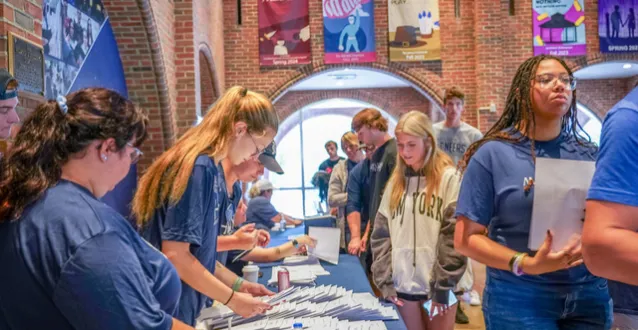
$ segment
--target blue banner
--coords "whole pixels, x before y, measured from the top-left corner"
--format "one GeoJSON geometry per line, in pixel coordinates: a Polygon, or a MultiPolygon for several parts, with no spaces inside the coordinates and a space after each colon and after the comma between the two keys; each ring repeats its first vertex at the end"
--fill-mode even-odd
{"type": "Polygon", "coordinates": [[[600,44],[600,51],[604,53],[611,53],[634,52],[638,51],[638,37],[636,34],[636,15],[634,9],[638,5],[638,1],[634,0],[599,0],[598,5],[599,10],[598,29],[600,44]]]}
{"type": "Polygon", "coordinates": [[[324,34],[324,46],[325,52],[324,61],[326,64],[341,63],[353,63],[376,62],[376,55],[373,8],[373,0],[323,0],[324,34]]]}

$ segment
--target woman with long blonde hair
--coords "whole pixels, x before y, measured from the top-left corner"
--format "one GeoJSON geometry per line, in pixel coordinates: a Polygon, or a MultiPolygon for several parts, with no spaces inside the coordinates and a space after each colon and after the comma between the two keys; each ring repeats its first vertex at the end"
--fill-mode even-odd
{"type": "Polygon", "coordinates": [[[409,330],[425,329],[450,330],[454,328],[455,305],[449,306],[448,296],[465,271],[467,259],[456,252],[453,245],[455,220],[454,215],[460,180],[452,160],[438,148],[430,119],[422,112],[412,111],[401,116],[395,130],[398,154],[395,167],[388,182],[374,223],[371,241],[373,256],[372,272],[374,281],[384,297],[396,304],[409,330]],[[432,298],[432,318],[424,313],[423,303],[432,298]]]}
{"type": "Polygon", "coordinates": [[[244,281],[216,261],[220,215],[220,194],[225,183],[221,180],[217,164],[226,157],[235,165],[249,159],[256,159],[272,141],[278,129],[279,120],[271,102],[264,96],[241,87],[232,87],[213,105],[199,125],[191,128],[167,151],[155,161],[141,179],[133,203],[133,211],[142,229],[143,235],[150,243],[163,252],[174,265],[182,280],[182,290],[177,318],[192,325],[209,299],[218,300],[243,317],[248,317],[262,312],[269,306],[250,295],[272,294],[261,285],[244,281]]]}

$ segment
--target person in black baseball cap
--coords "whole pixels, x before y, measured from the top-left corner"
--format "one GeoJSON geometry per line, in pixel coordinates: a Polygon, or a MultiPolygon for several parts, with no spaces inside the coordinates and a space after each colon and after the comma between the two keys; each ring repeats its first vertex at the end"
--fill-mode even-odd
{"type": "Polygon", "coordinates": [[[18,92],[18,82],[6,69],[2,68],[0,71],[0,139],[5,139],[10,137],[11,127],[14,124],[19,123],[20,120],[15,109],[18,104],[17,90],[18,92]]]}
{"type": "Polygon", "coordinates": [[[280,165],[276,160],[275,155],[276,157],[276,146],[274,140],[264,149],[263,153],[259,155],[259,162],[264,165],[265,168],[280,175],[284,173],[280,165]]]}

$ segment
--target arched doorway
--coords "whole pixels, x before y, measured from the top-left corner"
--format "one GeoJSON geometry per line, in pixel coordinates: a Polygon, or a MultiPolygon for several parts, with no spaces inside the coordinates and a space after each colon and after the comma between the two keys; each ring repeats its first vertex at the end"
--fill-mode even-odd
{"type": "MultiPolygon", "coordinates": [[[[393,132],[396,125],[396,118],[371,104],[358,100],[338,98],[334,98],[313,103],[302,108],[286,118],[282,123],[278,134],[275,140],[277,144],[277,160],[285,171],[283,175],[265,172],[265,177],[269,179],[277,189],[272,198],[272,202],[279,211],[298,217],[317,215],[318,191],[311,183],[312,177],[318,169],[320,163],[328,157],[323,145],[331,139],[340,145],[340,138],[345,132],[350,131],[352,117],[363,108],[377,108],[389,120],[389,131],[393,132]]],[[[345,157],[339,146],[339,155],[345,157]]]]}
{"type": "Polygon", "coordinates": [[[216,100],[219,96],[213,74],[213,66],[209,58],[210,51],[206,48],[200,48],[199,55],[199,81],[200,103],[199,110],[197,114],[198,119],[204,116],[210,107],[216,100]]]}

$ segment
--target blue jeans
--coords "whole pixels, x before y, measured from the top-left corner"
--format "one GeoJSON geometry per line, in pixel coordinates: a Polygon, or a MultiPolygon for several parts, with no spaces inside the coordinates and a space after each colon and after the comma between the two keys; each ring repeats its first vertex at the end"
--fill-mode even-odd
{"type": "Polygon", "coordinates": [[[607,280],[601,280],[591,285],[575,286],[572,290],[561,293],[556,291],[542,290],[535,287],[516,285],[488,278],[483,297],[483,310],[486,328],[488,330],[596,330],[606,330],[611,328],[613,304],[608,292],[607,280]]]}

